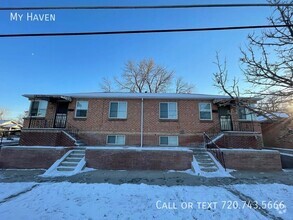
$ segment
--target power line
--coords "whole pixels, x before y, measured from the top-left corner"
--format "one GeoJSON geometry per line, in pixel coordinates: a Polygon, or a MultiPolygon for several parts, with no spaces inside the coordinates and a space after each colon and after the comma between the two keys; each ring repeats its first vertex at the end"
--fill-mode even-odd
{"type": "Polygon", "coordinates": [[[293,6],[293,4],[283,3],[276,4],[262,3],[253,3],[249,4],[202,4],[180,5],[160,5],[138,6],[59,6],[37,7],[1,7],[0,10],[4,11],[5,10],[11,10],[9,11],[18,10],[123,10],[128,9],[126,10],[133,9],[164,9],[197,8],[217,8],[238,7],[270,7],[285,6],[283,7],[293,6]]]}
{"type": "MultiPolygon", "coordinates": [[[[128,34],[139,34],[156,33],[160,33],[181,32],[191,32],[212,31],[233,30],[247,29],[251,29],[272,28],[276,28],[287,27],[289,26],[287,25],[257,25],[253,26],[240,26],[218,27],[197,28],[181,29],[164,29],[142,30],[135,30],[117,31],[113,31],[91,32],[81,32],[49,33],[33,33],[11,34],[0,34],[0,38],[11,37],[35,37],[54,36],[72,36],[93,35],[107,35],[128,34]]],[[[291,27],[293,27],[293,25],[288,25],[291,27]]]]}

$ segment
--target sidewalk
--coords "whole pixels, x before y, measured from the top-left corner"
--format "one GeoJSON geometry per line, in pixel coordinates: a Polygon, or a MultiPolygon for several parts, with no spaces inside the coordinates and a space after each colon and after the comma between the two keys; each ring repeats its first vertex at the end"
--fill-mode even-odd
{"type": "Polygon", "coordinates": [[[214,186],[238,184],[256,184],[279,183],[289,185],[293,185],[293,170],[285,170],[281,172],[259,172],[237,171],[230,173],[234,178],[208,178],[192,175],[186,172],[148,171],[124,171],[102,170],[98,170],[83,172],[73,176],[65,177],[40,177],[39,175],[43,174],[46,170],[0,170],[0,182],[63,182],[65,181],[75,183],[104,183],[121,184],[126,183],[155,185],[178,186],[178,185],[195,186],[203,185],[210,186],[214,186]]]}

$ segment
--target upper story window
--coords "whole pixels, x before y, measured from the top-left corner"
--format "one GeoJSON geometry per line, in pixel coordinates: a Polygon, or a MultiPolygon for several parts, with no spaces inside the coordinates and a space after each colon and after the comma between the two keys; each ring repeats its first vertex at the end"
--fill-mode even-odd
{"type": "Polygon", "coordinates": [[[127,117],[127,102],[123,101],[118,101],[116,102],[110,102],[109,117],[109,118],[122,119],[126,119],[127,117]]]}
{"type": "Polygon", "coordinates": [[[76,106],[75,117],[78,118],[85,118],[87,117],[88,107],[88,101],[78,101],[76,102],[76,106]]]}
{"type": "Polygon", "coordinates": [[[160,119],[177,119],[178,117],[177,106],[177,102],[163,102],[161,103],[160,104],[160,119]]]}
{"type": "Polygon", "coordinates": [[[212,120],[212,107],[211,103],[199,103],[199,116],[200,120],[212,120]]]}
{"type": "MultiPolygon", "coordinates": [[[[256,119],[256,117],[255,113],[248,108],[246,108],[242,106],[240,107],[238,107],[238,116],[240,120],[243,120],[252,121],[256,119]]],[[[249,105],[251,108],[256,107],[254,106],[256,105],[253,104],[249,105]]]]}
{"type": "Polygon", "coordinates": [[[32,101],[31,103],[30,112],[30,116],[35,117],[45,117],[46,115],[47,108],[48,104],[48,102],[43,100],[39,100],[35,101],[32,101]]]}

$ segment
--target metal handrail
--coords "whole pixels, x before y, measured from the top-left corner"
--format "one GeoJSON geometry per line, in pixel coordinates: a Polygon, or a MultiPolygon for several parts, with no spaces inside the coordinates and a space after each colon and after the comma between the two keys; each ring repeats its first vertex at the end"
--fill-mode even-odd
{"type": "Polygon", "coordinates": [[[211,152],[222,165],[226,171],[226,167],[225,162],[224,155],[222,151],[218,145],[204,132],[203,135],[204,141],[204,145],[207,150],[207,151],[211,152]]]}
{"type": "Polygon", "coordinates": [[[78,128],[74,126],[67,122],[65,130],[70,134],[76,136],[78,136],[79,130],[78,128]]]}

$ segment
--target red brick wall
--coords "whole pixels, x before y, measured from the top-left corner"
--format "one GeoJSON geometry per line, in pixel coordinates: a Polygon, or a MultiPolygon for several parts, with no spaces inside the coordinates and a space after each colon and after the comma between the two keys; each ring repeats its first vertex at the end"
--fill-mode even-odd
{"type": "Polygon", "coordinates": [[[293,149],[293,117],[281,120],[269,123],[263,123],[261,124],[264,142],[265,147],[289,148],[293,149]]]}
{"type": "Polygon", "coordinates": [[[220,139],[216,141],[217,145],[222,148],[247,148],[258,149],[262,149],[263,145],[262,139],[262,135],[259,133],[255,133],[245,132],[247,133],[241,132],[224,132],[224,136],[220,139]]]}
{"type": "Polygon", "coordinates": [[[192,152],[176,151],[161,151],[155,150],[139,151],[122,149],[120,150],[114,150],[110,149],[104,150],[100,150],[86,149],[86,162],[88,167],[99,169],[122,170],[186,170],[191,168],[191,164],[193,157],[192,152]]]}
{"type": "MultiPolygon", "coordinates": [[[[202,142],[202,133],[213,128],[219,127],[219,120],[216,105],[212,105],[213,112],[212,115],[212,120],[207,121],[199,119],[199,111],[198,104],[201,102],[213,103],[208,100],[202,100],[198,101],[194,100],[153,100],[145,99],[144,104],[144,145],[159,145],[159,136],[164,135],[175,135],[179,136],[179,145],[187,146],[196,145],[202,142]],[[177,102],[178,112],[178,120],[159,120],[159,102],[177,102]]],[[[106,136],[110,134],[121,134],[126,135],[126,144],[133,145],[140,145],[140,129],[141,101],[140,99],[132,99],[128,100],[124,99],[78,99],[81,100],[89,100],[89,105],[87,118],[83,119],[74,118],[75,114],[76,98],[68,105],[70,110],[68,113],[68,123],[73,126],[79,128],[81,137],[90,145],[104,145],[106,141],[106,136]],[[127,119],[109,119],[109,101],[127,101],[127,119]]],[[[49,103],[46,119],[50,119],[54,118],[55,107],[56,103],[49,103]]],[[[237,111],[233,108],[231,112],[234,120],[237,120],[237,111]]],[[[258,130],[258,124],[255,122],[256,130],[258,130]]]]}
{"type": "Polygon", "coordinates": [[[269,171],[277,171],[282,169],[280,155],[281,154],[277,151],[253,150],[249,150],[243,151],[225,149],[223,150],[226,167],[230,169],[243,170],[269,171]]]}
{"type": "Polygon", "coordinates": [[[9,147],[2,147],[0,154],[0,167],[3,168],[32,169],[41,169],[39,168],[45,169],[49,168],[54,162],[62,157],[70,148],[49,148],[19,147],[15,147],[11,146],[9,147]]]}
{"type": "Polygon", "coordinates": [[[21,133],[20,140],[20,145],[25,146],[74,146],[74,141],[71,139],[60,130],[52,129],[23,129],[21,133]]]}

